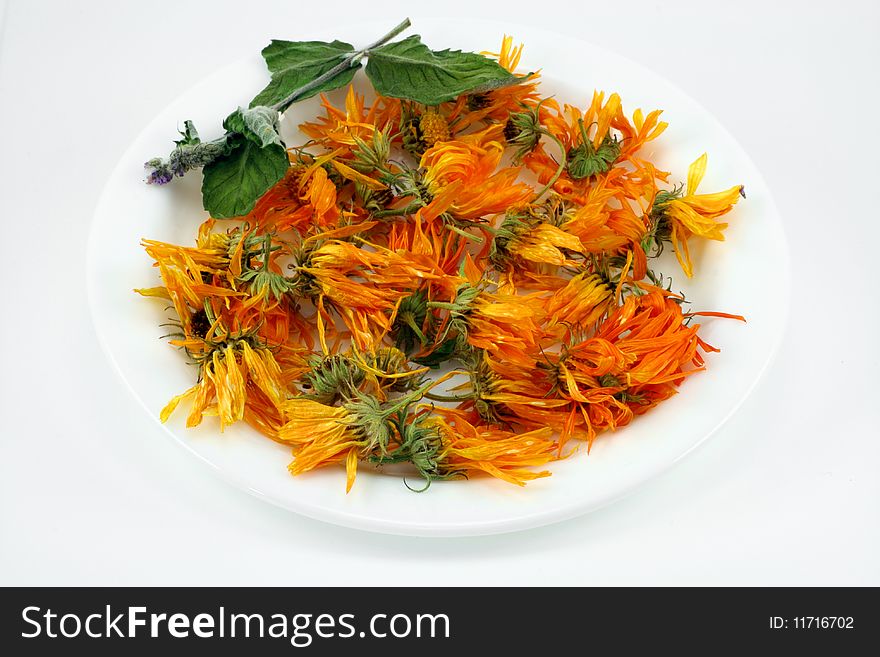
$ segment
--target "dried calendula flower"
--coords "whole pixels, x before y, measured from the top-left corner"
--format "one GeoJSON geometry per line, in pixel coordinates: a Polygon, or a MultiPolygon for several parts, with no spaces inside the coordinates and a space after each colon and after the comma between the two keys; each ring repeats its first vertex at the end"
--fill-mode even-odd
{"type": "Polygon", "coordinates": [[[199,383],[171,400],[161,411],[160,418],[164,423],[184,399],[192,399],[187,426],[192,427],[200,424],[209,405],[215,404],[221,429],[244,418],[246,404],[253,390],[273,408],[279,408],[287,394],[279,366],[269,349],[261,345],[252,348],[253,337],[244,336],[233,337],[227,336],[221,339],[200,339],[192,336],[171,342],[185,348],[198,361],[200,369],[199,383]]]}
{"type": "Polygon", "coordinates": [[[651,213],[651,217],[656,227],[656,234],[659,239],[668,239],[672,244],[677,258],[685,274],[689,277],[693,277],[693,265],[687,240],[694,236],[720,241],[724,240],[723,232],[728,223],[719,222],[715,219],[728,213],[744,194],[744,186],[736,185],[724,191],[710,194],[697,194],[697,189],[705,174],[708,159],[705,153],[689,166],[686,190],[677,189],[669,193],[659,192],[655,198],[651,213]]]}
{"type": "Polygon", "coordinates": [[[555,291],[553,295],[548,299],[545,307],[551,326],[563,324],[578,328],[591,326],[603,316],[609,308],[613,298],[613,292],[601,277],[596,274],[590,274],[583,272],[566,281],[565,286],[555,291]]]}
{"type": "Polygon", "coordinates": [[[419,165],[425,170],[424,182],[433,199],[421,213],[421,218],[429,222],[444,212],[463,219],[479,219],[486,215],[503,212],[510,207],[523,204],[533,195],[533,189],[520,182],[516,182],[519,172],[517,167],[500,167],[505,149],[500,139],[499,131],[490,129],[474,135],[472,139],[439,142],[424,152],[419,165]]]}
{"type": "Polygon", "coordinates": [[[289,467],[292,474],[299,474],[330,463],[345,462],[348,474],[347,492],[353,484],[358,462],[372,456],[384,458],[389,456],[406,433],[405,422],[411,404],[422,396],[438,382],[432,382],[395,400],[381,401],[374,396],[356,390],[339,406],[330,406],[307,398],[293,398],[284,403],[282,409],[287,420],[278,433],[279,439],[295,446],[295,458],[289,467]]]}
{"type": "Polygon", "coordinates": [[[513,156],[515,161],[521,161],[524,156],[533,151],[538,144],[544,131],[539,118],[540,103],[533,106],[525,106],[522,111],[511,113],[505,124],[503,134],[507,143],[516,149],[513,156]]]}

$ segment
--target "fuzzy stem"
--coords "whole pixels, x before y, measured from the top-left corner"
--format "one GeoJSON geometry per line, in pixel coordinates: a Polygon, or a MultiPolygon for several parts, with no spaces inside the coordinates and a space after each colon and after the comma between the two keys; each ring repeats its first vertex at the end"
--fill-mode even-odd
{"type": "Polygon", "coordinates": [[[480,244],[484,243],[485,239],[472,234],[468,233],[464,230],[453,225],[448,225],[449,229],[455,232],[464,238],[470,241],[480,244]]]}
{"type": "Polygon", "coordinates": [[[459,310],[460,306],[453,303],[445,302],[429,302],[425,305],[429,308],[438,308],[453,311],[459,310]]]}
{"type": "Polygon", "coordinates": [[[387,417],[391,414],[402,410],[412,403],[428,394],[430,390],[444,382],[453,376],[463,372],[454,370],[447,373],[436,380],[430,381],[421,387],[400,398],[396,399],[394,405],[386,409],[387,417]]]}
{"type": "Polygon", "coordinates": [[[543,134],[549,137],[559,146],[561,153],[561,161],[557,170],[551,179],[532,201],[532,203],[536,203],[542,196],[550,190],[561,175],[564,170],[567,163],[567,157],[564,145],[562,143],[559,139],[548,131],[542,130],[543,134]]]}
{"type": "Polygon", "coordinates": [[[473,393],[469,393],[461,395],[446,395],[427,392],[424,397],[433,401],[444,402],[455,402],[473,400],[474,398],[473,393]]]}
{"type": "Polygon", "coordinates": [[[271,252],[271,236],[268,232],[264,238],[263,253],[262,271],[266,272],[269,271],[269,263],[271,252]]]}
{"type": "Polygon", "coordinates": [[[592,146],[592,142],[589,138],[582,117],[578,121],[579,130],[582,138],[582,142],[585,148],[590,152],[592,146]]]}
{"type": "Polygon", "coordinates": [[[381,218],[395,216],[405,216],[410,215],[424,206],[420,203],[412,203],[402,208],[394,208],[381,210],[371,213],[371,218],[381,218]]]}
{"type": "Polygon", "coordinates": [[[292,104],[306,94],[319,87],[330,79],[354,66],[372,49],[382,45],[402,32],[411,25],[409,18],[406,19],[381,38],[361,50],[354,52],[337,65],[318,77],[294,91],[283,100],[273,105],[272,109],[282,113],[292,104]]]}

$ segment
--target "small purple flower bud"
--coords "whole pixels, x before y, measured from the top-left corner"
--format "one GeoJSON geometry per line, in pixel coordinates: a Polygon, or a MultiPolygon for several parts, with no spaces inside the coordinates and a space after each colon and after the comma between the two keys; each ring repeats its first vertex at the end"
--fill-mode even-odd
{"type": "Polygon", "coordinates": [[[145,163],[145,168],[147,171],[146,184],[163,185],[169,183],[172,179],[174,175],[167,163],[159,159],[152,159],[145,163]]]}

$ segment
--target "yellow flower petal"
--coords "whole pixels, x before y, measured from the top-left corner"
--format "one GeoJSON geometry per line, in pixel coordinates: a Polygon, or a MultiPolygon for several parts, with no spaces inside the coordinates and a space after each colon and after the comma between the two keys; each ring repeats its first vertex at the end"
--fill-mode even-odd
{"type": "Polygon", "coordinates": [[[358,449],[355,448],[350,449],[346,458],[346,495],[350,492],[356,478],[358,461],[358,449]]]}
{"type": "Polygon", "coordinates": [[[192,395],[197,391],[198,385],[192,387],[183,393],[172,398],[160,412],[160,421],[164,424],[177,407],[180,401],[192,395]]]}
{"type": "Polygon", "coordinates": [[[342,162],[333,159],[332,165],[343,177],[349,180],[360,183],[372,190],[377,191],[386,189],[386,185],[355,170],[342,162]]]}
{"type": "Polygon", "coordinates": [[[696,191],[705,174],[707,163],[707,154],[704,153],[691,164],[688,170],[687,183],[687,195],[693,195],[696,191]]]}

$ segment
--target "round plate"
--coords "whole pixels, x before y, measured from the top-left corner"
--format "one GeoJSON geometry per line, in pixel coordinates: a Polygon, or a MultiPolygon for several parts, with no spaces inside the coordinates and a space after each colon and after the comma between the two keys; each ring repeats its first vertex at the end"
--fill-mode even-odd
{"type": "MultiPolygon", "coordinates": [[[[749,196],[730,215],[726,243],[709,242],[696,247],[695,279],[688,282],[672,260],[661,263],[660,270],[674,276],[675,288],[685,290],[694,310],[715,310],[746,315],[748,323],[716,319],[705,319],[700,336],[723,351],[708,356],[708,371],[686,379],[677,395],[618,432],[599,437],[589,456],[583,448],[567,460],[551,464],[553,475],[520,488],[489,478],[434,483],[425,494],[409,492],[401,479],[362,468],[351,494],[345,495],[343,469],[330,468],[293,478],[286,472],[291,452],[241,423],[221,433],[214,417],[195,429],[184,429],[184,411],[175,414],[162,430],[230,482],[267,501],[317,519],[361,529],[412,535],[477,535],[518,530],[562,520],[611,502],[668,468],[713,433],[745,399],[768,364],[780,338],[787,313],[788,258],[781,223],[763,180],[748,156],[718,122],[687,95],[657,75],[613,53],[581,41],[529,28],[490,23],[419,21],[407,34],[420,33],[429,46],[477,51],[497,49],[505,32],[526,44],[521,70],[542,70],[542,93],[581,107],[588,105],[594,89],[619,92],[628,116],[637,108],[662,108],[670,127],[658,141],[647,145],[648,154],[677,181],[684,181],[689,163],[705,151],[710,163],[700,190],[712,192],[742,182],[749,196]]],[[[199,175],[192,175],[161,188],[144,185],[143,161],[167,153],[184,119],[192,119],[207,139],[218,135],[221,117],[239,105],[243,106],[267,83],[267,73],[258,53],[202,81],[167,107],[133,142],[108,181],[96,211],[89,251],[89,290],[94,322],[104,349],[132,393],[155,421],[168,399],[195,383],[196,373],[178,351],[159,339],[169,315],[162,303],[135,295],[132,288],[159,285],[158,274],[139,244],[141,237],[192,245],[197,227],[206,216],[201,207],[199,175]]],[[[324,39],[342,38],[355,44],[367,44],[388,30],[395,20],[326,30],[299,38],[324,39]]],[[[287,143],[297,143],[298,123],[318,113],[318,98],[294,105],[283,118],[287,143]]],[[[360,91],[372,94],[362,72],[355,80],[360,91]]],[[[336,104],[344,98],[344,90],[329,94],[336,104]]],[[[287,34],[266,34],[270,37],[298,38],[287,34]]]]}

